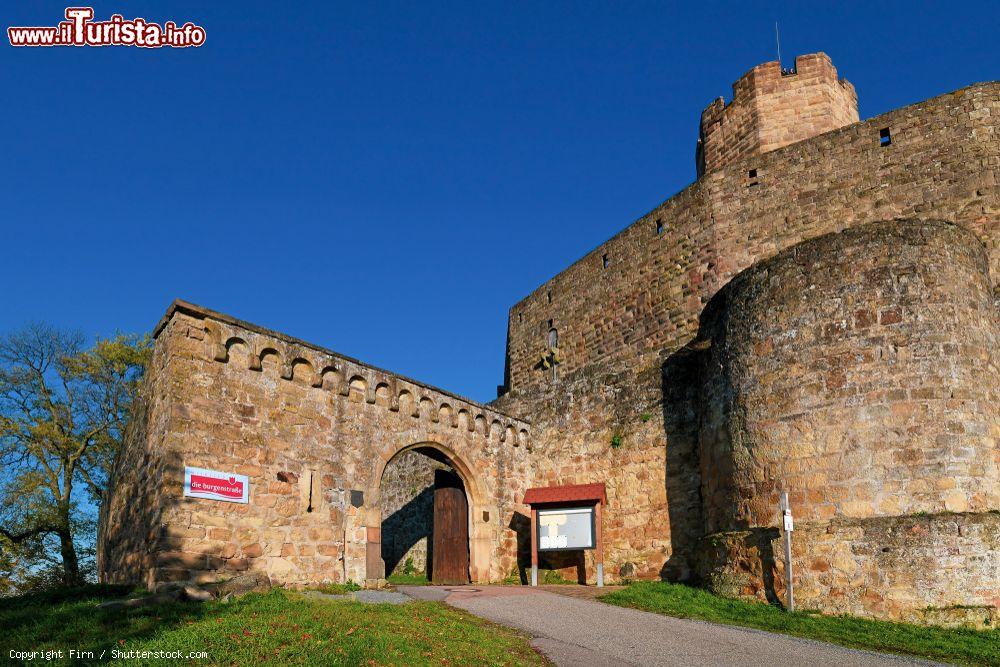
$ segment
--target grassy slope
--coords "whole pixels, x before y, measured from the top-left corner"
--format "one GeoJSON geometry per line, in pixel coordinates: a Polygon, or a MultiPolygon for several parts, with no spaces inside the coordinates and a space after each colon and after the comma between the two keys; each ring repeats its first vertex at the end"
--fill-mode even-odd
{"type": "Polygon", "coordinates": [[[917,656],[952,662],[981,665],[1000,665],[1000,630],[982,631],[967,629],[948,629],[872,620],[848,616],[825,616],[812,613],[789,613],[770,605],[722,598],[703,590],[682,585],[657,582],[641,582],[602,597],[603,602],[679,617],[753,628],[829,642],[855,648],[917,656]]]}
{"type": "Polygon", "coordinates": [[[512,630],[494,625],[439,603],[411,602],[404,605],[371,604],[306,599],[294,593],[274,590],[266,594],[250,594],[228,604],[216,603],[178,603],[134,610],[99,611],[93,607],[100,599],[119,597],[94,587],[64,597],[36,596],[0,600],[0,649],[5,660],[9,650],[86,649],[97,652],[113,649],[207,651],[210,659],[197,664],[375,664],[412,665],[435,664],[538,665],[548,663],[530,648],[525,637],[512,630]]]}

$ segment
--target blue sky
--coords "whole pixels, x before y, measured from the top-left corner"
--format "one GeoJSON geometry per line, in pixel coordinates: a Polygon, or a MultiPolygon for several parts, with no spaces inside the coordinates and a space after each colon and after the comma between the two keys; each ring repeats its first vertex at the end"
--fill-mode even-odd
{"type": "MultiPolygon", "coordinates": [[[[491,400],[502,377],[507,309],[540,283],[692,181],[699,112],[751,66],[774,58],[774,20],[780,21],[785,64],[796,54],[825,50],[858,91],[863,119],[979,81],[1000,78],[1000,49],[995,41],[1000,9],[985,3],[603,3],[94,2],[98,20],[116,12],[161,23],[192,21],[207,28],[207,44],[199,49],[82,48],[16,49],[0,44],[3,144],[0,177],[2,239],[0,332],[39,318],[93,335],[150,330],[174,297],[185,298],[480,400],[491,400]]],[[[7,2],[0,16],[7,25],[56,25],[65,3],[7,2]]]]}

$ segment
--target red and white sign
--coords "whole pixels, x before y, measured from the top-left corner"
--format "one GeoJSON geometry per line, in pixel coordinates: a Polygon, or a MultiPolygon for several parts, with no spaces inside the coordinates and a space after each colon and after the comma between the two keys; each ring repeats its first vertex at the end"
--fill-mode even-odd
{"type": "Polygon", "coordinates": [[[247,476],[192,467],[185,467],[184,496],[241,503],[248,503],[249,489],[249,480],[247,476]]]}

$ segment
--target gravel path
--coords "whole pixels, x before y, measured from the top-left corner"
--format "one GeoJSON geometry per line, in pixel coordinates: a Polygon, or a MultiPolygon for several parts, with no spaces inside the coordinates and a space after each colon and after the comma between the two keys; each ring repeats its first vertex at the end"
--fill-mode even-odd
{"type": "Polygon", "coordinates": [[[551,593],[525,587],[400,587],[399,591],[416,598],[442,601],[492,621],[523,630],[533,636],[532,644],[558,665],[617,665],[752,666],[797,665],[846,667],[893,666],[930,663],[894,656],[850,649],[824,643],[760,631],[669,617],[551,593]]]}

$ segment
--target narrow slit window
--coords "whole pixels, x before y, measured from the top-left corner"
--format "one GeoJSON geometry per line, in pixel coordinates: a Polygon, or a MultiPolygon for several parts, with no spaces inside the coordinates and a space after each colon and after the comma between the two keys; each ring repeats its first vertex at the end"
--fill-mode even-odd
{"type": "Polygon", "coordinates": [[[664,229],[664,225],[662,219],[658,219],[655,226],[656,234],[658,235],[662,234],[662,233],[664,229]]]}
{"type": "Polygon", "coordinates": [[[605,254],[602,257],[602,264],[603,268],[607,268],[609,265],[609,261],[608,256],[609,255],[605,254]]]}
{"type": "Polygon", "coordinates": [[[307,505],[306,512],[311,513],[313,510],[313,474],[311,470],[309,473],[309,486],[308,501],[307,505]]]}
{"type": "Polygon", "coordinates": [[[879,144],[882,148],[888,146],[892,143],[890,128],[882,128],[879,132],[879,144]]]}
{"type": "Polygon", "coordinates": [[[548,293],[547,291],[547,299],[548,303],[551,303],[552,301],[552,294],[550,290],[548,293]]]}

